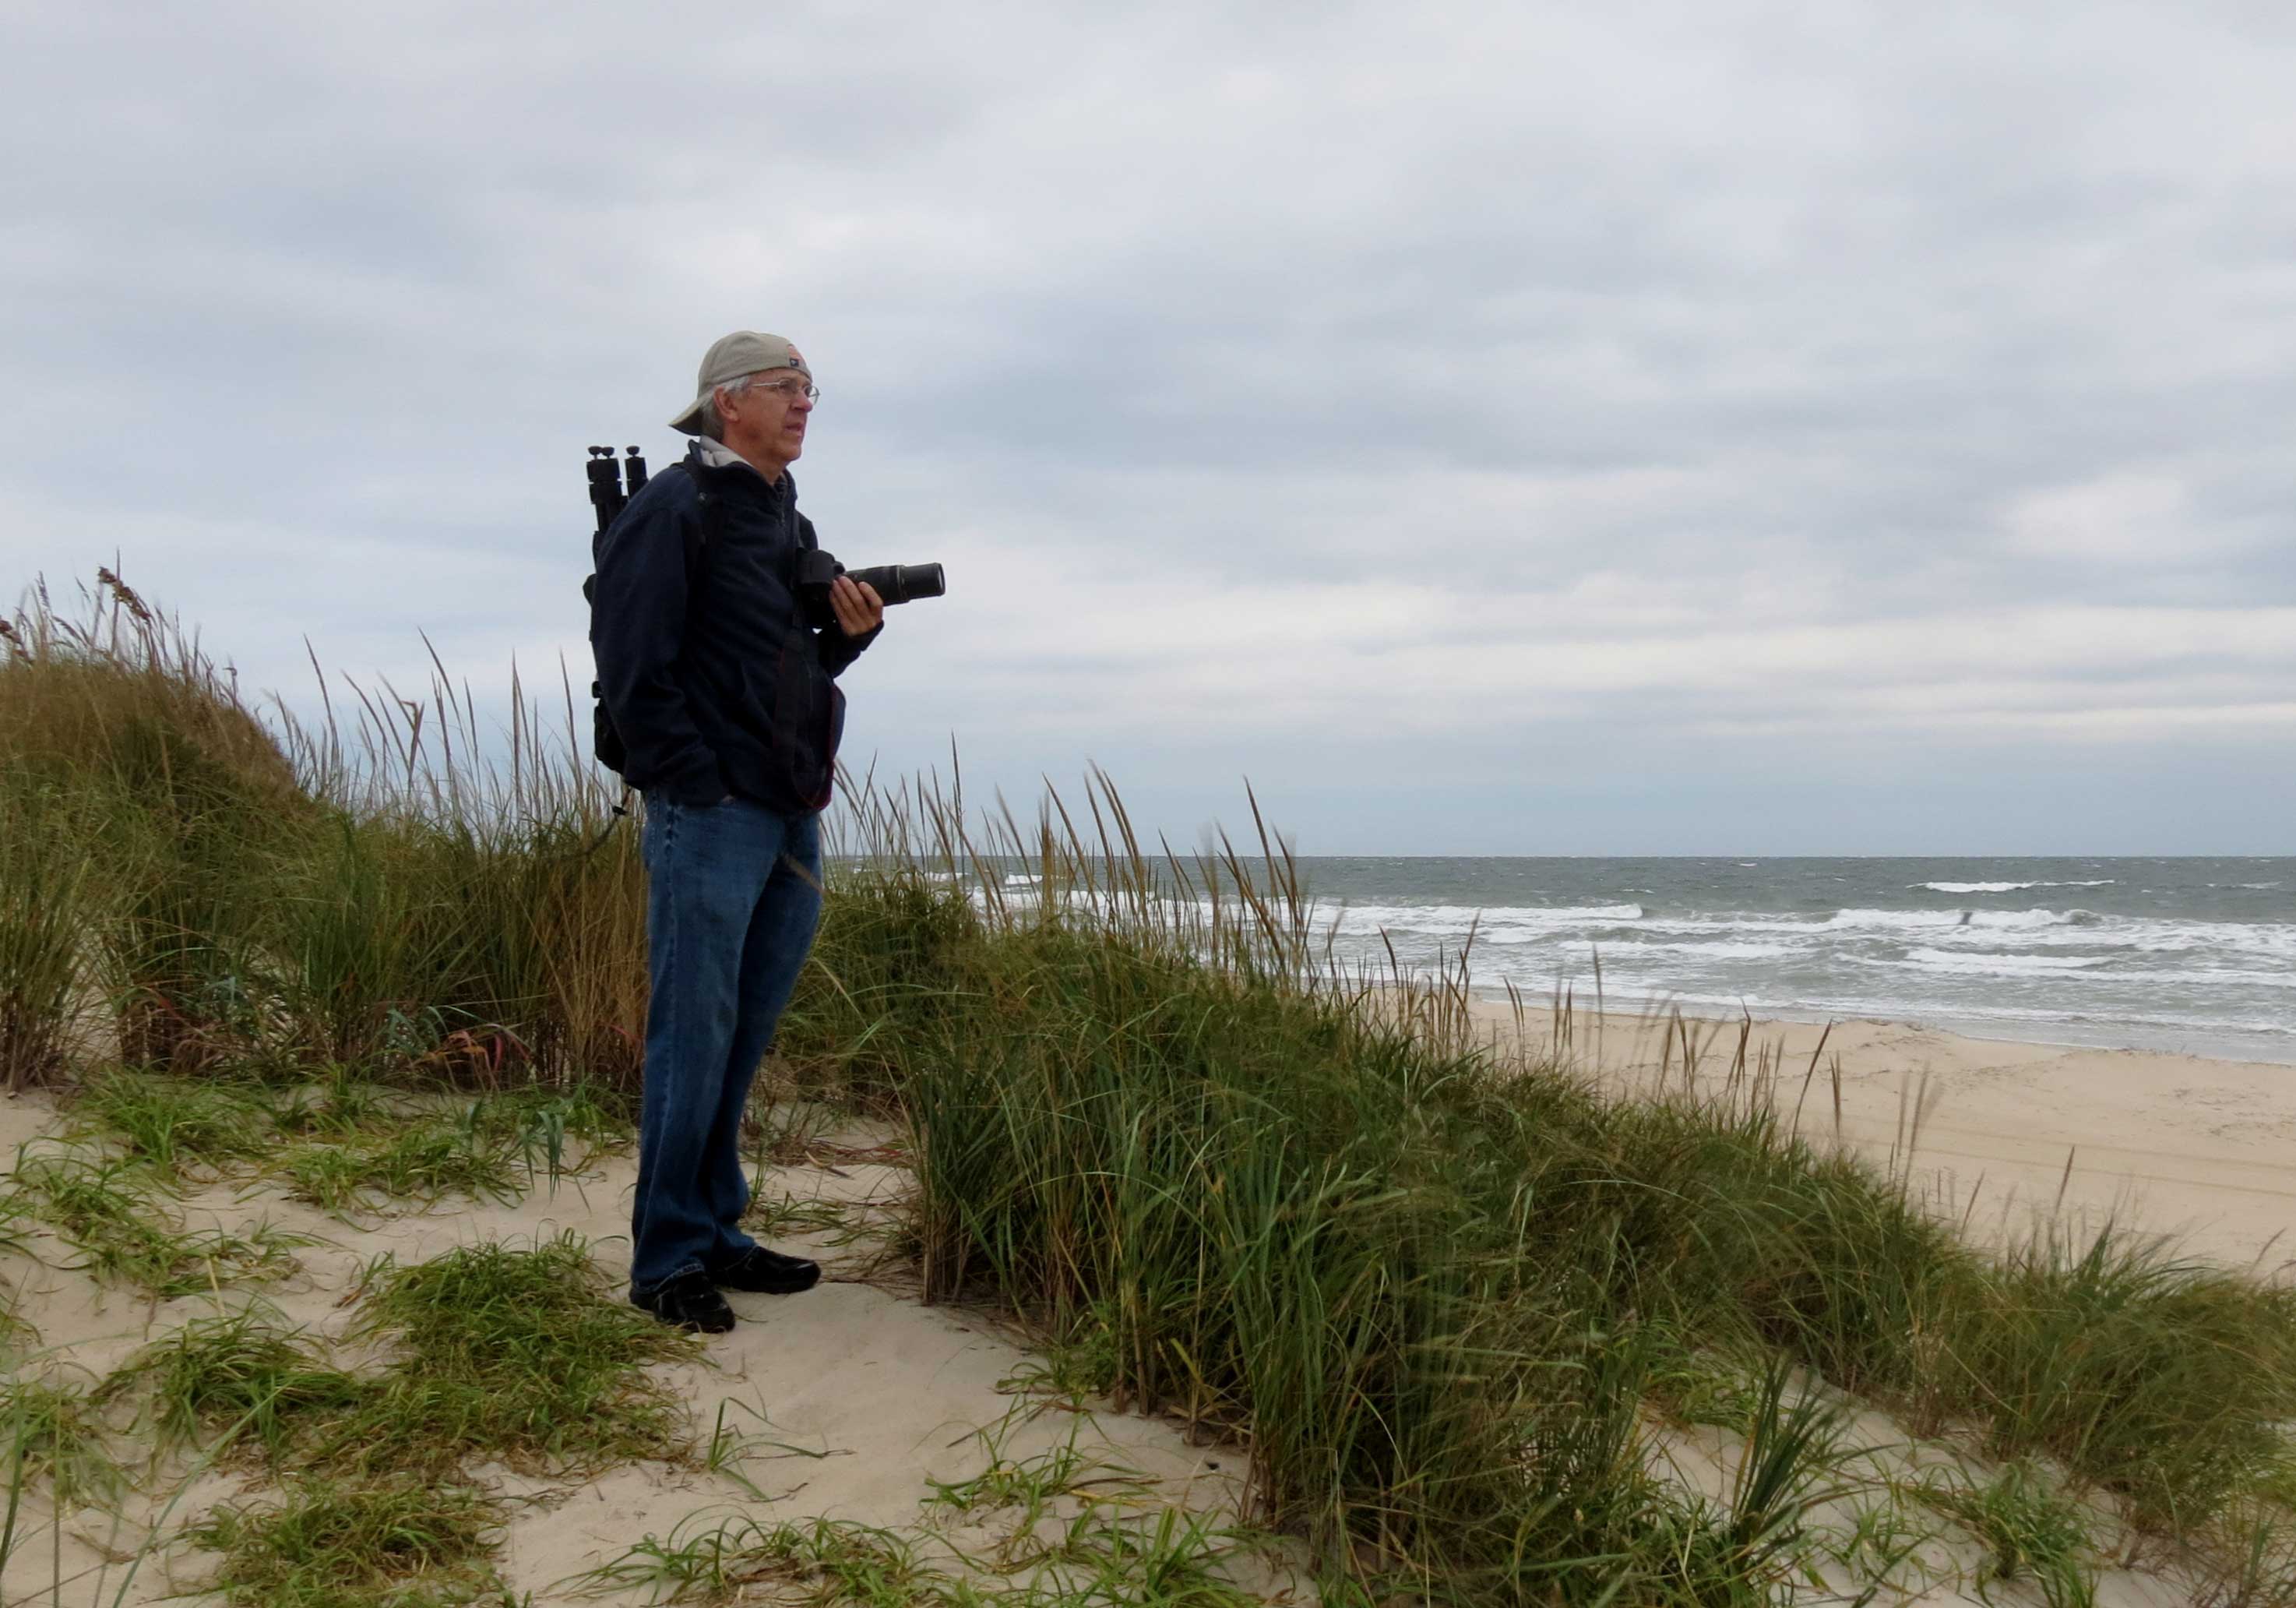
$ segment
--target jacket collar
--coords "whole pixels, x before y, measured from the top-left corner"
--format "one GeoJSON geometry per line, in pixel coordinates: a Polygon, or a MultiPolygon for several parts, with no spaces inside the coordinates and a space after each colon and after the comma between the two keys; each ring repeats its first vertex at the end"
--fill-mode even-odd
{"type": "Polygon", "coordinates": [[[721,442],[707,437],[697,437],[689,452],[689,461],[699,467],[721,472],[744,471],[769,496],[784,500],[793,497],[795,482],[786,468],[778,484],[767,480],[762,472],[721,442]]]}

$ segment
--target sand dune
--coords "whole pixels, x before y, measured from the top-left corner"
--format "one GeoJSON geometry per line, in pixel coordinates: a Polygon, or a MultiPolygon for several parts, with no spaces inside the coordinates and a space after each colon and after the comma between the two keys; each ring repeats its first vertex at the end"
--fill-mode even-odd
{"type": "MultiPolygon", "coordinates": [[[[796,1298],[734,1294],[741,1326],[708,1342],[704,1361],[663,1369],[706,1444],[715,1425],[748,1442],[728,1474],[695,1461],[626,1464],[594,1479],[522,1477],[496,1467],[473,1471],[512,1504],[500,1563],[506,1582],[537,1604],[573,1601],[571,1580],[652,1537],[668,1540],[741,1513],[769,1522],[834,1518],[981,1547],[1011,1516],[929,1511],[933,1485],[1072,1443],[1125,1476],[1133,1506],[1234,1515],[1243,1498],[1237,1448],[1194,1445],[1177,1424],[1106,1411],[1048,1410],[1013,1387],[1030,1358],[1017,1339],[985,1315],[924,1304],[878,1234],[909,1184],[898,1134],[851,1128],[800,1145],[801,1158],[762,1174],[761,1208],[824,1202],[840,1207],[849,1239],[822,1223],[771,1236],[824,1260],[824,1284],[796,1298]]],[[[2296,1068],[1969,1039],[1884,1021],[1813,1026],[1610,1017],[1529,1021],[1486,1006],[1495,1036],[1526,1035],[1616,1090],[1694,1085],[1708,1097],[1759,1088],[1803,1133],[1904,1170],[1915,1191],[1980,1238],[2001,1240],[2048,1220],[2091,1229],[2110,1218],[2175,1236],[2195,1254],[2284,1275],[2296,1204],[2296,1068]]],[[[311,1238],[295,1277],[262,1295],[290,1322],[330,1342],[345,1337],[360,1270],[381,1253],[416,1262],[463,1245],[579,1234],[610,1276],[623,1277],[632,1163],[610,1156],[506,1205],[454,1199],[426,1210],[333,1217],[263,1185],[217,1183],[183,1202],[188,1223],[242,1228],[258,1218],[311,1238]]],[[[51,1230],[29,1222],[0,1262],[38,1337],[29,1368],[84,1380],[102,1374],[174,1326],[250,1297],[232,1290],[159,1302],[94,1283],[51,1230]]],[[[266,1489],[259,1476],[177,1473],[128,1501],[117,1519],[82,1509],[57,1530],[35,1487],[0,1602],[45,1601],[59,1579],[63,1601],[112,1602],[149,1532],[166,1538],[214,1506],[266,1489]]],[[[1659,1431],[1651,1450],[1692,1488],[1724,1489],[1738,1448],[1710,1431],[1659,1431]]],[[[213,1560],[180,1546],[160,1546],[119,1601],[153,1604],[199,1582],[213,1560]]],[[[62,1125],[53,1100],[29,1095],[0,1102],[0,1148],[47,1141],[62,1125]]],[[[2179,1600],[2163,1579],[2112,1570],[2099,1601],[2133,1605],[2179,1600]]],[[[1265,1562],[1240,1560],[1242,1577],[1276,1599],[1305,1591],[1265,1562]]],[[[1897,1436],[1887,1421],[1868,1414],[1877,1448],[1897,1436]]],[[[1958,1602],[1956,1587],[1902,1600],[1958,1602]]]]}
{"type": "MultiPolygon", "coordinates": [[[[1714,1093],[1731,1081],[1745,1034],[1744,1075],[1766,1079],[1782,1113],[1816,1141],[1839,1140],[1878,1163],[1907,1168],[1915,1190],[1991,1243],[2058,1217],[2076,1229],[2116,1222],[2173,1237],[2187,1251],[2229,1265],[2282,1270],[2296,1250],[2296,1067],[2138,1051],[2113,1051],[1972,1038],[1900,1023],[1853,1019],[1824,1027],[1770,1021],[1733,1021],[1582,1013],[1567,1024],[1539,1013],[1521,1024],[1533,1048],[1552,1048],[1609,1087],[1682,1086],[1686,1029],[1698,1086],[1714,1093]],[[1839,1064],[1840,1125],[1833,1099],[1839,1064]]],[[[1516,1030],[1513,1011],[1488,1004],[1478,1007],[1498,1033],[1516,1030]]]]}

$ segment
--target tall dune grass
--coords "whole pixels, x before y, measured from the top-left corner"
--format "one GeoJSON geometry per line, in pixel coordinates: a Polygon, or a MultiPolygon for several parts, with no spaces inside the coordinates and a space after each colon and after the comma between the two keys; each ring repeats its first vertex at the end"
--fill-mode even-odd
{"type": "MultiPolygon", "coordinates": [[[[839,810],[824,926],[782,1032],[783,1073],[803,1090],[898,1112],[914,1128],[919,1177],[910,1236],[929,1299],[992,1301],[1021,1317],[1119,1401],[1246,1441],[1261,1515],[1311,1538],[1336,1590],[1400,1586],[1472,1602],[1762,1603],[1781,1591],[1799,1524],[1839,1473],[1824,1423],[1773,1388],[1731,1505],[1700,1504],[1647,1473],[1644,1441],[1655,1371],[1684,1345],[1768,1358],[2003,1457],[2038,1454],[2154,1531],[2195,1538],[2284,1499],[2296,1403],[2296,1292],[2188,1262],[2120,1227],[2081,1243],[2042,1234],[2005,1257],[1980,1254],[1882,1175],[1796,1137],[1751,1091],[1635,1103],[1603,1100],[1560,1069],[1483,1043],[1460,973],[1431,984],[1338,964],[1288,853],[1258,822],[1248,845],[1185,857],[1143,842],[1105,777],[1022,818],[971,808],[951,776],[850,789],[839,810]]],[[[493,737],[442,669],[421,698],[333,683],[321,725],[252,706],[189,638],[108,573],[77,621],[36,595],[11,625],[0,688],[0,1072],[17,1082],[67,1078],[76,1057],[254,1072],[346,1063],[412,1081],[635,1087],[644,989],[642,874],[618,788],[582,759],[566,688],[545,707],[515,685],[507,733],[493,737]]]]}
{"type": "Polygon", "coordinates": [[[45,911],[45,925],[0,945],[0,1017],[10,1059],[0,1071],[19,1081],[53,1074],[70,1027],[57,1002],[101,997],[127,1056],[187,1070],[221,1061],[391,1058],[463,1080],[635,1080],[644,990],[643,877],[632,834],[614,830],[620,791],[582,762],[516,685],[506,744],[490,744],[474,705],[441,675],[422,700],[322,679],[326,719],[311,727],[277,701],[254,707],[196,642],[106,570],[80,619],[66,619],[38,593],[10,624],[0,685],[0,751],[9,760],[0,795],[0,907],[45,911]]]}

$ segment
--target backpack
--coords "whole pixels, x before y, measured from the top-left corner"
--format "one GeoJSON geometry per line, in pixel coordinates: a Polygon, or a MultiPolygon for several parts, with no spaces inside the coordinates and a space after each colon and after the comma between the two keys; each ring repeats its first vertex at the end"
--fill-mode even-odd
{"type": "MultiPolygon", "coordinates": [[[[593,754],[595,760],[619,775],[624,775],[627,760],[627,747],[603,701],[602,683],[594,678],[591,687],[593,701],[593,754]]],[[[686,542],[685,562],[690,595],[698,579],[697,570],[713,536],[722,534],[725,514],[720,496],[705,486],[699,487],[701,517],[686,542]]],[[[611,507],[600,505],[600,530],[602,535],[628,500],[617,493],[611,507]]],[[[647,481],[644,463],[632,452],[634,468],[628,496],[633,496],[647,481]]],[[[594,571],[584,578],[581,590],[586,604],[594,611],[596,578],[594,571]]]]}

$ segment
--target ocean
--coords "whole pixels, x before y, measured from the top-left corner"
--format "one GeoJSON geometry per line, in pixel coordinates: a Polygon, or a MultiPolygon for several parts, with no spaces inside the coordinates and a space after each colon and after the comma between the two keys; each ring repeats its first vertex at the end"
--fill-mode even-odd
{"type": "Polygon", "coordinates": [[[2296,1063],[2296,858],[1472,858],[1313,857],[1298,865],[1341,957],[1387,969],[1382,932],[1405,967],[1430,972],[1474,934],[1470,974],[1479,992],[1501,993],[1508,981],[1542,1005],[1559,983],[1591,1005],[1598,955],[1605,1003],[1631,1011],[1671,1000],[1693,1014],[1736,1013],[1810,1021],[1856,1016],[1906,1021],[1976,1036],[2296,1063]]]}

